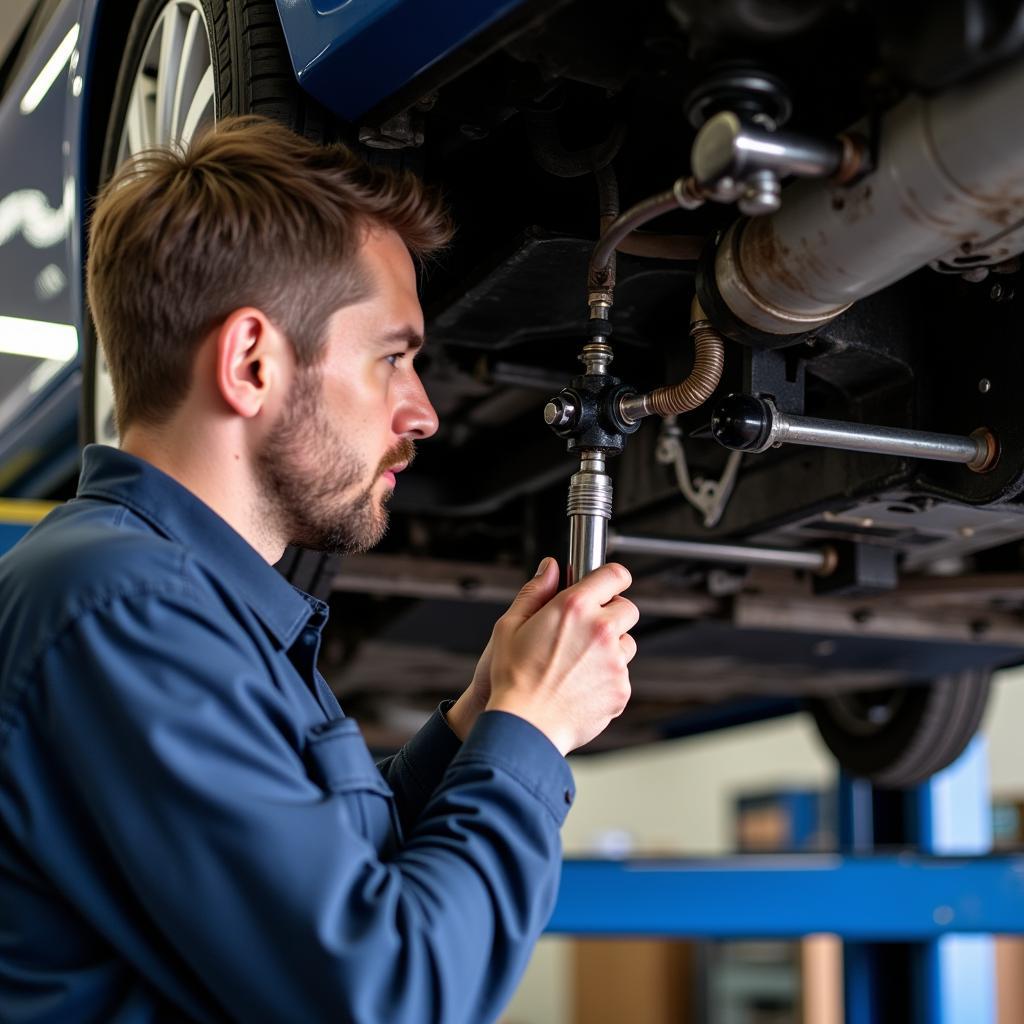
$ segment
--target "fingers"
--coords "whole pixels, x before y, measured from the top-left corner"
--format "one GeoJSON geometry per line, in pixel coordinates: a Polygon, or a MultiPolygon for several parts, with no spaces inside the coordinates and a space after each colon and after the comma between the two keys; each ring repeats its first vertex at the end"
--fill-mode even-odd
{"type": "Polygon", "coordinates": [[[640,616],[639,610],[635,604],[627,599],[617,595],[604,607],[603,612],[614,626],[619,634],[628,633],[638,623],[640,616]]]}
{"type": "Polygon", "coordinates": [[[619,642],[626,664],[630,664],[637,652],[637,645],[633,637],[628,633],[621,637],[619,642]]]}
{"type": "Polygon", "coordinates": [[[608,563],[599,567],[564,592],[566,594],[576,594],[588,601],[592,600],[601,605],[605,605],[614,597],[629,587],[632,581],[632,577],[626,568],[618,563],[608,563]]]}
{"type": "Polygon", "coordinates": [[[505,616],[522,621],[529,618],[550,601],[557,591],[559,580],[558,562],[553,557],[545,557],[539,566],[537,574],[523,586],[505,616]]]}

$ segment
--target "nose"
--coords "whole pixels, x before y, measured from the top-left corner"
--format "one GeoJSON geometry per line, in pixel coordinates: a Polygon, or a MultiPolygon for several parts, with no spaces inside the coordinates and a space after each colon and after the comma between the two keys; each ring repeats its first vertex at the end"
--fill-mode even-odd
{"type": "Polygon", "coordinates": [[[413,374],[406,392],[402,396],[395,410],[394,432],[399,435],[419,439],[428,438],[437,432],[439,424],[438,416],[427,395],[418,374],[413,374]]]}

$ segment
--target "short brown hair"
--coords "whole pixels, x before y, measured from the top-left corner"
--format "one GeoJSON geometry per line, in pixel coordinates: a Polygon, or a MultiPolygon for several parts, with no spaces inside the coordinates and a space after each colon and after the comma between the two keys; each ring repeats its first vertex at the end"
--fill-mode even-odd
{"type": "Polygon", "coordinates": [[[198,343],[234,310],[248,305],[261,309],[290,339],[300,366],[314,366],[322,350],[324,327],[332,313],[366,294],[367,284],[356,256],[368,226],[397,231],[414,257],[422,259],[448,242],[451,226],[438,195],[409,173],[370,165],[342,146],[319,146],[268,119],[250,116],[226,119],[196,139],[186,151],[161,149],[144,152],[125,164],[98,195],[91,222],[87,283],[91,312],[113,382],[118,430],[134,422],[164,422],[186,396],[198,343]]]}

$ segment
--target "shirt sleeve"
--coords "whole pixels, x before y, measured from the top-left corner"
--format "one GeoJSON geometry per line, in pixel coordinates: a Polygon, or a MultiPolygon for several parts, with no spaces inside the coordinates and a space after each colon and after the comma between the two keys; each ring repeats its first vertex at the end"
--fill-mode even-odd
{"type": "Polygon", "coordinates": [[[445,714],[454,701],[443,701],[422,727],[397,753],[378,762],[378,767],[394,793],[399,817],[405,834],[411,832],[423,809],[441,781],[449,765],[461,747],[461,742],[448,723],[445,714]]]}
{"type": "Polygon", "coordinates": [[[311,779],[290,729],[286,703],[232,624],[209,620],[187,594],[153,593],[124,598],[83,615],[69,626],[43,657],[44,732],[78,800],[118,870],[118,883],[175,955],[186,964],[230,1020],[350,1021],[359,1024],[478,1024],[495,1019],[510,996],[553,907],[560,867],[559,829],[573,795],[567,763],[539,731],[511,714],[486,712],[456,753],[398,852],[385,863],[356,826],[343,794],[311,779]]]}

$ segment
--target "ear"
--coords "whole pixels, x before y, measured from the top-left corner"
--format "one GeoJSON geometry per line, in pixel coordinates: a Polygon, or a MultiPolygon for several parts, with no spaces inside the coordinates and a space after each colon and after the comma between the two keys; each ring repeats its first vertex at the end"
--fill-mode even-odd
{"type": "Polygon", "coordinates": [[[231,409],[240,416],[251,418],[259,414],[273,397],[278,397],[286,385],[291,369],[291,350],[288,341],[263,312],[256,308],[246,307],[234,311],[225,319],[218,331],[216,342],[216,381],[219,394],[231,409]]]}

